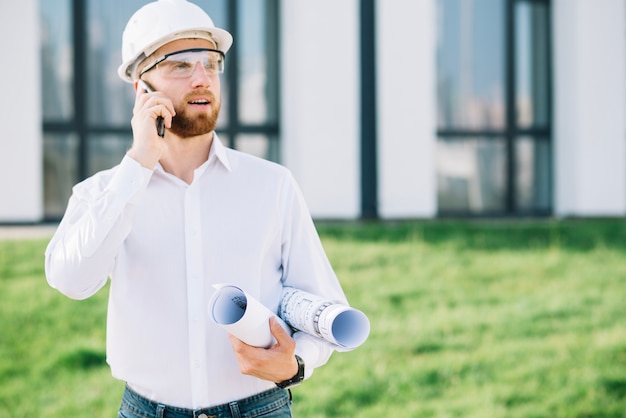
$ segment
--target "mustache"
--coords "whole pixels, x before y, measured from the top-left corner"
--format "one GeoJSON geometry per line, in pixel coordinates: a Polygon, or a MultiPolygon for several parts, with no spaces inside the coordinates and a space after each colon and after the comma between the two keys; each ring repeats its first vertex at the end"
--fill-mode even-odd
{"type": "Polygon", "coordinates": [[[202,91],[196,91],[185,96],[183,100],[185,101],[183,102],[188,102],[199,99],[200,98],[204,98],[209,99],[211,103],[215,103],[216,102],[216,98],[213,92],[209,90],[204,90],[202,91]]]}

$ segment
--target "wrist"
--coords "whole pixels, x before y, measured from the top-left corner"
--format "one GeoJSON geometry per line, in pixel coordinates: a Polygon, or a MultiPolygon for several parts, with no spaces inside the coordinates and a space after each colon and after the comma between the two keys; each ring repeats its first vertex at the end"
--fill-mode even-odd
{"type": "Polygon", "coordinates": [[[136,161],[145,168],[152,169],[155,167],[160,158],[161,150],[157,149],[140,149],[135,147],[131,147],[127,152],[128,156],[136,161]]]}
{"type": "Polygon", "coordinates": [[[304,362],[300,356],[294,355],[297,365],[297,370],[295,374],[290,378],[280,382],[276,382],[276,385],[281,388],[286,388],[298,385],[304,380],[305,370],[305,366],[304,362]]]}

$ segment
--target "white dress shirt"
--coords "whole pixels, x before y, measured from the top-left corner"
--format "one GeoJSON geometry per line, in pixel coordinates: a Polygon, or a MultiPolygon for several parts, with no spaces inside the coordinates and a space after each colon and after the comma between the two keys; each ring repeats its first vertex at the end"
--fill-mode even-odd
{"type": "MultiPolygon", "coordinates": [[[[46,251],[46,274],[49,284],[71,298],[84,299],[94,294],[111,279],[107,324],[107,359],[114,377],[125,381],[144,396],[166,404],[188,408],[207,407],[246,397],[275,387],[274,383],[241,374],[227,334],[208,317],[207,305],[217,283],[231,283],[240,287],[276,313],[283,286],[293,286],[343,303],[347,301],[326,256],[300,191],[289,171],[282,166],[224,147],[215,135],[208,160],[196,170],[191,185],[165,172],[159,164],[154,170],[146,169],[127,155],[117,167],[99,173],[75,186],[64,217],[46,251]]],[[[296,351],[305,361],[307,379],[315,368],[326,363],[333,350],[333,346],[302,332],[295,332],[296,351]]]]}

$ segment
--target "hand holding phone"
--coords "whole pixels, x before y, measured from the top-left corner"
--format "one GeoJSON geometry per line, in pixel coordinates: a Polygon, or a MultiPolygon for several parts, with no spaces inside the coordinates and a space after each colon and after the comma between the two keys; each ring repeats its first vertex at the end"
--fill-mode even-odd
{"type": "MultiPolygon", "coordinates": [[[[162,116],[158,116],[156,120],[156,127],[158,135],[162,138],[163,138],[165,133],[164,118],[162,116]]],[[[155,91],[148,83],[143,80],[139,80],[139,84],[147,91],[145,92],[153,92],[155,91]]]]}

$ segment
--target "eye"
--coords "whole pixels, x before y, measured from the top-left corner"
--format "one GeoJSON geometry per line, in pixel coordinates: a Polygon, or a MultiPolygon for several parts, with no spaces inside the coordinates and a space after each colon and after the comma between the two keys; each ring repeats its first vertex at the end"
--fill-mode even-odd
{"type": "Polygon", "coordinates": [[[210,59],[206,62],[205,67],[207,69],[215,69],[219,68],[219,61],[215,59],[210,59]]]}
{"type": "Polygon", "coordinates": [[[179,61],[175,61],[172,66],[174,69],[179,70],[186,70],[192,67],[192,64],[188,62],[179,61]]]}
{"type": "Polygon", "coordinates": [[[174,73],[185,72],[192,68],[192,64],[186,61],[182,61],[166,60],[160,64],[162,71],[169,73],[174,73]]]}

